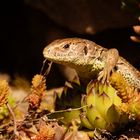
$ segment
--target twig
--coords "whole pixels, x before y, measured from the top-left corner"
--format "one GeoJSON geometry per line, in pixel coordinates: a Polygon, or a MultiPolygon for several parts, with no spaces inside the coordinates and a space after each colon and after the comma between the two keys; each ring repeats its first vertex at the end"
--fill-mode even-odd
{"type": "Polygon", "coordinates": [[[53,62],[49,62],[48,65],[48,67],[45,73],[44,72],[44,76],[47,76],[49,73],[51,69],[52,63],[53,62]]]}
{"type": "Polygon", "coordinates": [[[47,60],[46,58],[43,62],[40,73],[41,75],[43,72],[43,70],[45,66],[47,60]]]}
{"type": "Polygon", "coordinates": [[[8,103],[6,105],[9,111],[13,118],[14,126],[14,133],[17,137],[19,134],[17,130],[17,127],[16,118],[14,113],[12,109],[8,103]]]}
{"type": "MultiPolygon", "coordinates": [[[[52,64],[52,62],[49,62],[48,64],[48,68],[47,69],[43,75],[46,76],[49,74],[52,64]]],[[[43,70],[45,66],[47,60],[46,58],[43,62],[43,63],[40,73],[41,75],[43,72],[43,70]]]]}
{"type": "Polygon", "coordinates": [[[80,110],[88,106],[89,105],[87,105],[77,108],[73,108],[75,109],[70,108],[65,110],[60,110],[56,111],[46,114],[46,116],[48,116],[56,113],[60,113],[73,111],[80,110]]]}

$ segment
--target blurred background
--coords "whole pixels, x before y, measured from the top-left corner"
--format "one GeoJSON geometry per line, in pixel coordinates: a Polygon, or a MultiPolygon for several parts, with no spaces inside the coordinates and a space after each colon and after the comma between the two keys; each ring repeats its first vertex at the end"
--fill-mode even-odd
{"type": "MultiPolygon", "coordinates": [[[[128,10],[122,7],[127,5],[120,0],[97,0],[72,0],[68,1],[64,0],[15,0],[9,1],[5,0],[1,2],[0,7],[1,11],[0,28],[0,73],[8,73],[12,78],[16,74],[24,76],[30,79],[34,74],[39,73],[44,59],[42,52],[45,46],[54,40],[59,38],[74,37],[79,37],[89,39],[107,48],[117,48],[122,56],[132,63],[135,67],[140,68],[139,62],[140,58],[139,51],[140,53],[140,45],[131,41],[130,36],[135,34],[132,27],[134,25],[138,25],[137,15],[133,14],[133,9],[128,10]]],[[[54,65],[54,71],[58,68],[54,65]]],[[[57,76],[59,72],[57,69],[57,76]]],[[[139,5],[133,5],[137,7],[139,5]]],[[[55,77],[51,77],[52,79],[55,77]]]]}

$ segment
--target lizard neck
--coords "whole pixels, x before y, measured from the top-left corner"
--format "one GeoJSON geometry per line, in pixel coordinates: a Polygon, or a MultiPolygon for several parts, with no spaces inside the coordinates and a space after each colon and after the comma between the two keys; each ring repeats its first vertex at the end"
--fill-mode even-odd
{"type": "Polygon", "coordinates": [[[98,77],[99,72],[104,68],[105,62],[103,61],[101,61],[97,59],[95,60],[90,61],[84,65],[80,66],[77,66],[74,68],[78,74],[81,79],[90,80],[98,77]]]}

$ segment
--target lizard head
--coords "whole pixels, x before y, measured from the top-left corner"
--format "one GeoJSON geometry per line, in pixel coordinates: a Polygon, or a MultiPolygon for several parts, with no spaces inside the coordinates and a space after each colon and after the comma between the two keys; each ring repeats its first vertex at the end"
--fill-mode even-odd
{"type": "Polygon", "coordinates": [[[47,46],[45,48],[43,52],[44,57],[49,60],[56,63],[60,64],[67,65],[73,68],[77,68],[84,65],[87,65],[86,62],[89,64],[89,59],[93,59],[95,50],[97,45],[93,42],[88,40],[76,38],[66,38],[68,39],[64,39],[56,40],[51,43],[47,46]]]}
{"type": "Polygon", "coordinates": [[[98,59],[101,53],[104,52],[102,47],[91,41],[85,39],[75,38],[69,38],[65,39],[62,39],[53,41],[53,42],[46,46],[44,50],[43,49],[43,54],[46,59],[55,63],[64,65],[75,69],[81,78],[82,77],[87,78],[96,75],[96,71],[103,68],[104,64],[104,61],[98,61],[98,59]]]}

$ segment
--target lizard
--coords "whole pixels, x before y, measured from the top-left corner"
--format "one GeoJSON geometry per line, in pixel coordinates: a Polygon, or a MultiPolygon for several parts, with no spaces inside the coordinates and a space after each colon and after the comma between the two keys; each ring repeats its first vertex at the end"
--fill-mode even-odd
{"type": "Polygon", "coordinates": [[[43,53],[43,54],[46,59],[55,63],[63,65],[68,66],[75,69],[78,74],[80,78],[91,80],[92,78],[96,78],[102,82],[102,83],[110,81],[109,80],[110,76],[113,71],[120,73],[127,83],[131,85],[137,89],[140,90],[140,72],[134,67],[126,60],[122,57],[119,54],[118,50],[115,48],[107,49],[99,45],[92,41],[86,39],[76,38],[65,38],[63,39],[58,39],[49,44],[44,48],[43,53]]]}

